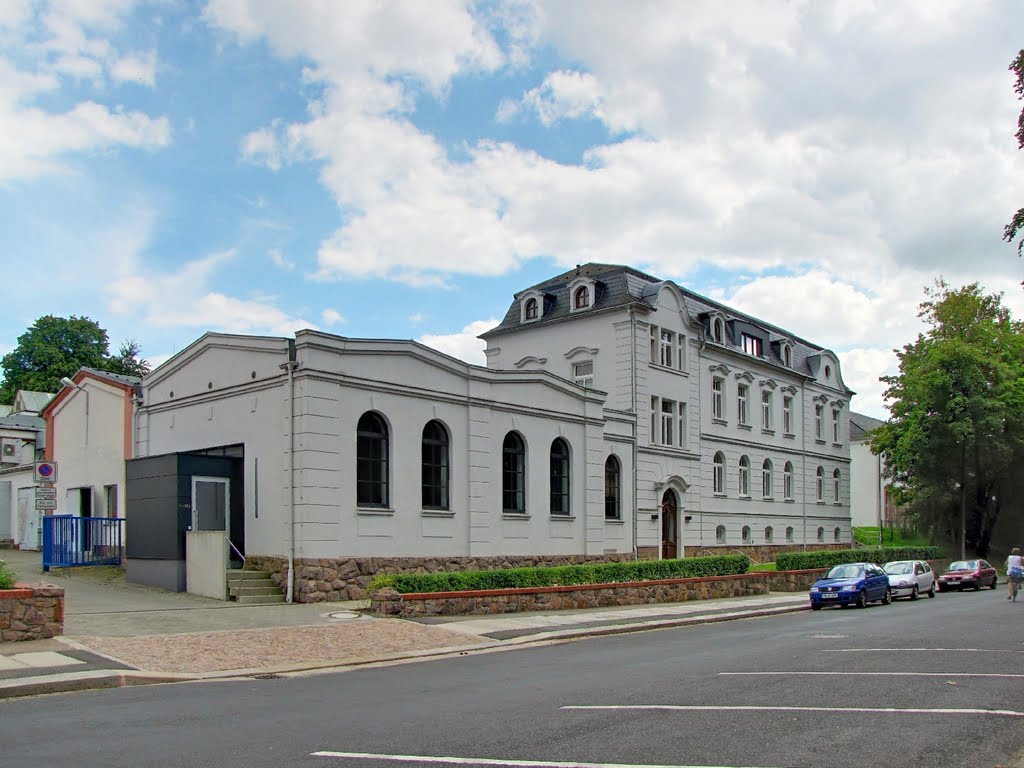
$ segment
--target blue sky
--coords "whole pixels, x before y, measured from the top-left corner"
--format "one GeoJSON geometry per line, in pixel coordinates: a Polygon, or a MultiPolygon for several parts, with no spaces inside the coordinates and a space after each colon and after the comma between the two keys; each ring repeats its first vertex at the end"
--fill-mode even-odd
{"type": "Polygon", "coordinates": [[[884,416],[878,376],[893,370],[893,348],[913,339],[923,287],[941,275],[954,284],[978,280],[1022,314],[1022,263],[1000,238],[1003,224],[1024,201],[1024,160],[1012,139],[1018,110],[1007,65],[1024,44],[1024,5],[1013,2],[764,2],[743,7],[711,2],[304,2],[73,0],[58,3],[0,0],[0,262],[4,267],[1,353],[41,314],[88,315],[108,330],[113,346],[135,337],[149,360],[160,362],[208,330],[283,335],[306,326],[357,337],[415,338],[480,364],[482,346],[474,337],[503,315],[515,292],[579,262],[627,263],[731,304],[839,352],[857,410],[884,416]]]}

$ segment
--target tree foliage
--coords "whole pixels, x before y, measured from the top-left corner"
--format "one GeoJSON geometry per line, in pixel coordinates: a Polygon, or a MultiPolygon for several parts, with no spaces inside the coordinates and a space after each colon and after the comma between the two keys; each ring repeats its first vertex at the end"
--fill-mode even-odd
{"type": "Polygon", "coordinates": [[[48,315],[38,319],[18,340],[15,349],[0,360],[0,368],[3,372],[3,382],[0,386],[0,403],[11,404],[18,390],[53,392],[59,391],[61,377],[72,377],[82,366],[133,376],[142,376],[149,371],[149,363],[140,358],[141,348],[135,340],[124,341],[117,355],[110,356],[107,332],[94,321],[86,317],[73,316],[65,318],[48,315]]]}
{"type": "MultiPolygon", "coordinates": [[[[1024,207],[1015,213],[1010,222],[1004,229],[1004,239],[1012,244],[1019,232],[1022,236],[1017,245],[1018,253],[1024,256],[1024,207]]],[[[1024,100],[1024,48],[1010,64],[1009,70],[1015,74],[1016,78],[1014,89],[1019,100],[1024,100]]],[[[1024,148],[1024,108],[1018,118],[1018,129],[1015,135],[1018,142],[1018,148],[1024,148]]]]}
{"type": "Polygon", "coordinates": [[[872,450],[885,456],[887,474],[893,478],[912,514],[941,541],[959,544],[961,509],[966,520],[966,546],[983,557],[988,555],[993,528],[1004,510],[1019,512],[1022,503],[1021,484],[1014,476],[1024,460],[1024,328],[1002,304],[1001,294],[986,295],[977,283],[954,290],[940,279],[921,305],[919,315],[930,328],[897,353],[900,363],[898,376],[883,377],[892,418],[873,435],[872,450]]]}

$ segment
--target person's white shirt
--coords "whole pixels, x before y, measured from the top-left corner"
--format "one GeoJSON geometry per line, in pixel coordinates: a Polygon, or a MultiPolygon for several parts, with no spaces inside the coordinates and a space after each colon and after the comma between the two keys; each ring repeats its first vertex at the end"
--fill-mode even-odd
{"type": "Polygon", "coordinates": [[[1015,567],[1018,568],[1024,568],[1024,562],[1022,562],[1022,555],[1009,555],[1007,559],[1007,568],[1008,570],[1015,567]]]}

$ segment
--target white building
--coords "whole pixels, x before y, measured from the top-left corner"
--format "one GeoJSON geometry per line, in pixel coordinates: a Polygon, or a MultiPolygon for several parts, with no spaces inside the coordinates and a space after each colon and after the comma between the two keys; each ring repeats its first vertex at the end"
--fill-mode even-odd
{"type": "Polygon", "coordinates": [[[358,597],[354,583],[376,569],[498,567],[502,565],[693,554],[703,548],[826,546],[849,541],[849,452],[846,407],[849,397],[835,355],[783,331],[629,268],[591,264],[522,292],[487,340],[487,368],[468,365],[415,342],[351,339],[305,330],[290,339],[207,334],[148,376],[127,481],[128,577],[175,588],[185,588],[188,531],[220,531],[239,551],[284,577],[292,561],[298,600],[358,597]]]}
{"type": "Polygon", "coordinates": [[[10,546],[34,550],[41,546],[41,514],[35,506],[35,484],[33,470],[35,460],[41,459],[45,445],[45,421],[37,414],[53,396],[49,393],[20,390],[15,395],[13,406],[2,406],[0,420],[0,546],[10,546]]]}

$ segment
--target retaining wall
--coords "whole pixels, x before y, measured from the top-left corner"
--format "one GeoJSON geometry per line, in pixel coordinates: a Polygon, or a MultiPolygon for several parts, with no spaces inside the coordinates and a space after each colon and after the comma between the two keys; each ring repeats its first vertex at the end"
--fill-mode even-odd
{"type": "Polygon", "coordinates": [[[8,590],[0,590],[0,641],[18,641],[50,638],[63,634],[64,614],[64,590],[55,586],[42,585],[35,587],[21,586],[8,590]]]}

